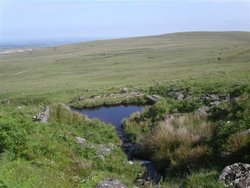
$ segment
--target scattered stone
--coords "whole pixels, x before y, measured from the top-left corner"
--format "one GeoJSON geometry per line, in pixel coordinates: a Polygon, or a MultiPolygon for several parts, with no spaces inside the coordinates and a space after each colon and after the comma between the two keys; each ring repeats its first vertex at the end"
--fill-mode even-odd
{"type": "Polygon", "coordinates": [[[155,103],[162,99],[160,96],[156,95],[151,95],[153,96],[147,96],[147,98],[150,102],[155,103]]]}
{"type": "Polygon", "coordinates": [[[79,96],[78,100],[80,101],[84,100],[84,96],[79,96]]]}
{"type": "Polygon", "coordinates": [[[86,143],[86,139],[80,137],[76,137],[76,142],[79,144],[85,144],[86,143]]]}
{"type": "Polygon", "coordinates": [[[121,93],[128,93],[128,88],[123,88],[121,91],[121,93]]]}
{"type": "Polygon", "coordinates": [[[106,147],[108,146],[99,145],[94,147],[97,149],[97,152],[96,152],[98,156],[103,156],[108,155],[112,153],[114,149],[114,146],[106,147]]]}
{"type": "Polygon", "coordinates": [[[129,160],[128,163],[128,164],[133,165],[134,163],[134,162],[129,160]]]}
{"type": "Polygon", "coordinates": [[[174,98],[180,101],[185,99],[185,98],[189,97],[189,93],[188,95],[187,91],[172,91],[168,93],[168,95],[169,97],[174,98]]]}
{"type": "Polygon", "coordinates": [[[169,114],[165,116],[165,121],[170,123],[174,120],[174,116],[170,114],[169,114]]]}
{"type": "Polygon", "coordinates": [[[214,94],[206,94],[202,96],[201,95],[201,99],[207,104],[212,105],[210,106],[215,106],[222,102],[226,102],[230,100],[230,98],[229,94],[220,94],[222,95],[214,94]]]}
{"type": "Polygon", "coordinates": [[[215,94],[211,94],[210,97],[211,100],[214,101],[218,101],[219,100],[219,96],[215,94]]]}
{"type": "Polygon", "coordinates": [[[176,94],[176,98],[180,101],[184,99],[184,95],[180,92],[177,92],[176,94]]]}
{"type": "Polygon", "coordinates": [[[211,108],[207,106],[203,106],[199,108],[196,112],[196,114],[198,114],[200,116],[207,116],[209,111],[211,108]]]}
{"type": "Polygon", "coordinates": [[[223,101],[229,101],[230,99],[230,95],[228,94],[221,94],[223,95],[219,95],[219,99],[223,101]]]}
{"type": "Polygon", "coordinates": [[[221,102],[219,101],[213,101],[215,102],[211,102],[210,105],[210,106],[215,107],[221,104],[221,102]]]}
{"type": "Polygon", "coordinates": [[[220,180],[223,181],[226,187],[233,186],[237,188],[249,188],[250,186],[250,164],[242,163],[234,163],[234,164],[227,166],[224,168],[219,177],[220,180]]]}
{"type": "Polygon", "coordinates": [[[99,183],[96,187],[97,188],[127,188],[127,186],[126,186],[118,180],[110,178],[106,179],[99,183]]]}
{"type": "Polygon", "coordinates": [[[50,107],[46,106],[43,111],[40,112],[35,116],[32,118],[36,121],[38,121],[44,123],[46,123],[48,121],[49,115],[49,108],[50,107]]]}

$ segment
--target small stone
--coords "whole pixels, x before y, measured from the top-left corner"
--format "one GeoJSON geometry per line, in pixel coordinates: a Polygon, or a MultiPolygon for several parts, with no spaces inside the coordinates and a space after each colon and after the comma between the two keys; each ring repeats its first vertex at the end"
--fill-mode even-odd
{"type": "Polygon", "coordinates": [[[128,89],[126,88],[124,88],[120,91],[123,93],[128,93],[128,89]]]}
{"type": "Polygon", "coordinates": [[[215,107],[219,105],[220,104],[222,103],[219,101],[213,101],[215,102],[211,102],[210,105],[213,107],[215,107]]]}
{"type": "Polygon", "coordinates": [[[207,116],[210,109],[211,108],[207,106],[203,106],[199,108],[196,112],[199,116],[207,116]]]}
{"type": "Polygon", "coordinates": [[[80,101],[84,100],[84,96],[79,96],[78,100],[80,101]]]}
{"type": "Polygon", "coordinates": [[[49,115],[49,108],[50,107],[46,106],[43,111],[39,112],[36,116],[33,116],[33,120],[43,122],[41,123],[46,123],[48,121],[49,115]]]}
{"type": "Polygon", "coordinates": [[[126,186],[118,180],[110,178],[105,180],[104,180],[97,185],[96,188],[127,188],[127,186],[126,186]]]}
{"type": "Polygon", "coordinates": [[[135,163],[132,161],[128,161],[128,164],[133,165],[135,163]]]}
{"type": "Polygon", "coordinates": [[[78,144],[82,144],[86,143],[86,139],[80,137],[76,137],[76,141],[78,144]]]}
{"type": "Polygon", "coordinates": [[[176,92],[176,96],[177,100],[181,101],[182,100],[184,99],[184,95],[180,92],[176,92]]]}

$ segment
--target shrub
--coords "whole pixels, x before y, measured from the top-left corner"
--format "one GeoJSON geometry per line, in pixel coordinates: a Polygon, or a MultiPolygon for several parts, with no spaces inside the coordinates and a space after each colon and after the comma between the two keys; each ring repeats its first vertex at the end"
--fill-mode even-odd
{"type": "Polygon", "coordinates": [[[26,147],[27,137],[27,133],[26,128],[27,124],[19,122],[19,121],[10,118],[8,119],[0,119],[0,152],[7,150],[13,152],[17,157],[26,147]]]}
{"type": "Polygon", "coordinates": [[[146,118],[151,118],[153,122],[159,121],[164,119],[166,114],[169,110],[168,106],[167,101],[163,100],[158,102],[155,105],[151,106],[148,110],[143,113],[143,117],[146,118]]]}

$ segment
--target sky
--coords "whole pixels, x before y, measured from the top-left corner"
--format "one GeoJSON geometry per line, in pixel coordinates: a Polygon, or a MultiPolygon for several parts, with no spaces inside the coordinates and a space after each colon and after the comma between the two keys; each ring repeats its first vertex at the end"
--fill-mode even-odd
{"type": "Polygon", "coordinates": [[[250,31],[250,0],[150,0],[118,0],[114,1],[102,0],[50,0],[18,0],[0,0],[0,42],[13,41],[46,40],[54,40],[76,38],[98,38],[103,39],[163,34],[175,32],[194,31],[250,31]]]}

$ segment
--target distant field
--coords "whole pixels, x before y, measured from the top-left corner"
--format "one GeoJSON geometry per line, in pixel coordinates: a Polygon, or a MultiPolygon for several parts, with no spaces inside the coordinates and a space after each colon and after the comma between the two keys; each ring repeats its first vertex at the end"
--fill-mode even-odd
{"type": "Polygon", "coordinates": [[[180,80],[211,78],[220,79],[220,78],[229,79],[236,78],[241,79],[250,80],[250,32],[191,32],[189,33],[178,33],[156,36],[143,37],[101,41],[81,43],[61,46],[31,51],[0,55],[0,96],[13,95],[48,94],[52,94],[78,91],[86,89],[102,89],[116,87],[124,87],[130,85],[145,87],[151,85],[156,82],[168,82],[180,80]]]}

